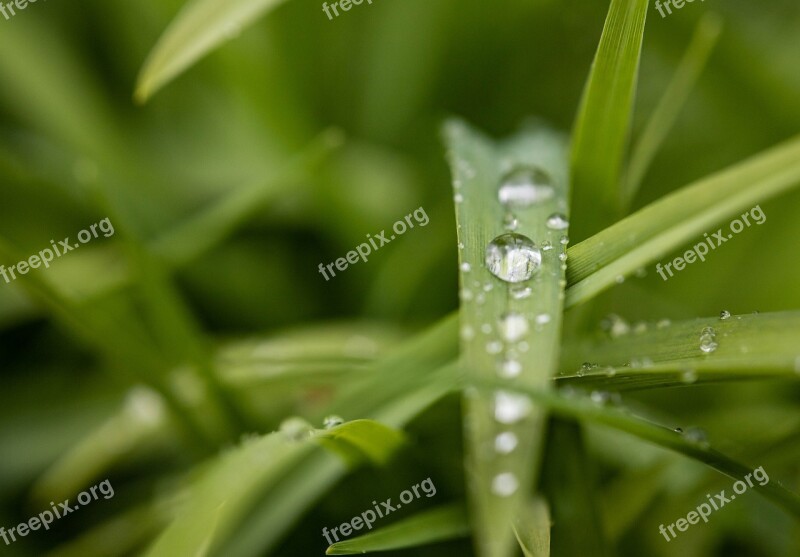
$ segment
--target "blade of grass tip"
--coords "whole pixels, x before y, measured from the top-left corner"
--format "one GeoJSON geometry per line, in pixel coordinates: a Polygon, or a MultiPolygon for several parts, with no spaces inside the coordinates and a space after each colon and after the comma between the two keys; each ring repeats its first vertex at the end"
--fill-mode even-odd
{"type": "Polygon", "coordinates": [[[717,14],[710,12],[705,14],[696,27],[690,43],[672,79],[665,90],[658,104],[651,115],[632,151],[627,171],[622,194],[623,209],[627,208],[633,200],[651,163],[663,141],[673,126],[691,91],[700,76],[719,37],[722,29],[722,20],[717,14]]]}
{"type": "Polygon", "coordinates": [[[586,451],[581,425],[572,420],[554,417],[550,424],[542,484],[551,506],[553,527],[551,534],[551,552],[554,557],[570,557],[578,555],[607,556],[610,552],[605,536],[600,511],[600,503],[595,480],[596,474],[594,459],[586,451]]]}
{"type": "Polygon", "coordinates": [[[134,97],[137,102],[143,104],[157,91],[209,52],[228,40],[237,36],[242,29],[250,25],[263,15],[287,0],[229,0],[222,2],[215,0],[189,0],[170,24],[148,56],[138,77],[134,97]]]}
{"type": "Polygon", "coordinates": [[[727,313],[725,318],[701,318],[672,323],[649,324],[644,332],[600,339],[591,338],[565,344],[562,372],[557,381],[585,387],[612,390],[626,390],[702,384],[712,382],[751,379],[796,379],[800,364],[797,352],[797,341],[800,336],[800,312],[781,312],[733,316],[727,313]],[[590,369],[584,369],[581,362],[591,362],[590,369]]]}
{"type": "Polygon", "coordinates": [[[575,213],[574,220],[576,226],[588,228],[576,231],[582,234],[594,232],[615,215],[619,206],[621,169],[630,130],[641,50],[648,6],[648,0],[611,0],[609,10],[600,41],[585,88],[574,128],[571,159],[572,188],[578,199],[592,202],[583,204],[587,209],[586,215],[575,213]]]}
{"type": "MultiPolygon", "coordinates": [[[[543,405],[556,415],[596,425],[606,426],[683,455],[695,461],[702,463],[730,478],[740,480],[753,469],[715,450],[705,438],[671,429],[634,415],[627,408],[601,404],[587,397],[520,386],[513,389],[530,397],[539,404],[543,405]]],[[[757,485],[753,488],[777,505],[795,516],[800,517],[800,496],[787,489],[778,481],[771,481],[765,485],[757,485]]],[[[497,379],[490,381],[481,381],[477,386],[486,392],[503,387],[504,383],[497,379]]]]}
{"type": "Polygon", "coordinates": [[[451,505],[422,512],[416,515],[359,537],[332,544],[326,551],[326,555],[348,555],[404,549],[465,537],[470,533],[468,517],[465,506],[461,505],[451,505]]]}
{"type": "Polygon", "coordinates": [[[451,156],[459,246],[462,348],[462,366],[468,381],[465,396],[465,428],[468,487],[478,554],[484,557],[506,557],[515,551],[512,521],[524,505],[539,466],[545,413],[525,398],[500,389],[490,395],[476,395],[469,382],[482,377],[505,376],[508,388],[517,384],[547,388],[557,365],[563,294],[567,232],[567,148],[562,136],[543,128],[530,128],[505,143],[494,145],[462,123],[453,121],[446,126],[446,138],[451,156]]]}
{"type": "Polygon", "coordinates": [[[568,253],[571,262],[567,273],[568,285],[566,306],[571,307],[586,301],[617,282],[617,277],[627,275],[689,241],[696,239],[702,244],[706,240],[701,235],[723,219],[767,200],[800,184],[800,137],[797,137],[734,166],[697,181],[649,205],[571,248],[568,253]]]}

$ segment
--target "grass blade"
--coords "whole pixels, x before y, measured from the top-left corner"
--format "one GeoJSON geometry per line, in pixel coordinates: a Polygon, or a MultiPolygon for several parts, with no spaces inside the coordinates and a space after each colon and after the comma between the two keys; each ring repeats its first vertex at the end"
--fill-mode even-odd
{"type": "Polygon", "coordinates": [[[702,234],[723,219],[788,190],[800,183],[800,138],[796,138],[727,169],[693,183],[653,203],[569,249],[570,264],[567,274],[568,284],[566,306],[570,307],[584,302],[615,283],[618,276],[624,276],[666,254],[689,241],[702,239],[702,234]]]}
{"type": "MultiPolygon", "coordinates": [[[[479,378],[494,377],[501,365],[514,367],[506,373],[508,385],[519,384],[548,389],[558,357],[565,266],[560,259],[560,252],[565,251],[566,219],[556,227],[547,225],[548,218],[555,213],[565,213],[567,205],[567,157],[565,144],[559,135],[541,128],[532,128],[501,144],[493,144],[463,124],[452,121],[446,129],[447,142],[451,150],[459,236],[462,301],[461,312],[463,368],[470,382],[479,378]],[[504,221],[516,220],[515,232],[532,239],[543,248],[541,269],[535,279],[512,286],[492,275],[484,263],[488,244],[504,232],[504,221]],[[503,207],[498,198],[498,188],[507,173],[533,166],[543,170],[552,177],[552,196],[525,207],[503,207]],[[520,336],[499,332],[505,315],[512,315],[526,323],[520,336]],[[536,327],[536,334],[528,334],[528,325],[536,327]]],[[[468,388],[465,403],[465,429],[469,491],[478,554],[487,557],[504,557],[514,552],[513,518],[520,512],[537,471],[542,447],[544,412],[538,408],[518,419],[495,419],[507,401],[504,392],[475,396],[468,388]],[[511,450],[492,451],[499,434],[514,441],[511,450]]]]}
{"type": "Polygon", "coordinates": [[[575,195],[585,200],[595,200],[598,205],[587,204],[592,210],[592,214],[576,215],[575,223],[582,226],[584,222],[596,223],[600,214],[611,215],[618,211],[620,195],[620,174],[629,134],[643,37],[648,6],[647,0],[611,0],[607,18],[580,106],[574,130],[571,158],[571,171],[575,195]]]}
{"type": "Polygon", "coordinates": [[[665,90],[660,101],[651,115],[642,133],[633,149],[627,171],[622,194],[622,200],[625,207],[630,204],[637,192],[650,164],[659,148],[675,122],[689,94],[699,77],[719,37],[722,27],[721,19],[715,14],[709,13],[704,16],[698,24],[691,41],[671,81],[665,90]]]}
{"type": "Polygon", "coordinates": [[[404,520],[362,536],[333,544],[325,553],[329,555],[349,555],[403,549],[454,539],[467,536],[470,532],[466,508],[460,505],[454,505],[423,512],[404,520]]]}
{"type": "Polygon", "coordinates": [[[515,521],[514,531],[523,553],[525,557],[550,557],[550,534],[551,524],[550,513],[546,502],[540,498],[536,498],[523,510],[523,514],[515,521]]]}
{"type": "Polygon", "coordinates": [[[193,64],[203,56],[237,34],[240,30],[286,0],[229,0],[222,2],[215,0],[189,0],[161,37],[149,55],[139,75],[134,96],[138,102],[144,103],[157,91],[193,64]]]}

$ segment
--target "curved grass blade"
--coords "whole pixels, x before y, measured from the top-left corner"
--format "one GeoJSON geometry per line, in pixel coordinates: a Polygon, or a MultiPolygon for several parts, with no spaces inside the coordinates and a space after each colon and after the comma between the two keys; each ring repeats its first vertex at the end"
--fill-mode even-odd
{"type": "Polygon", "coordinates": [[[676,386],[724,381],[752,379],[799,379],[800,361],[796,350],[800,336],[800,311],[772,313],[696,319],[666,325],[650,324],[647,331],[637,334],[629,334],[615,338],[589,339],[569,345],[566,349],[559,381],[587,387],[611,390],[627,390],[676,386]],[[713,337],[706,336],[706,343],[702,343],[703,331],[713,328],[713,337]],[[582,369],[582,362],[590,362],[590,369],[582,369]]]}
{"type": "Polygon", "coordinates": [[[675,122],[691,91],[698,79],[721,33],[722,23],[720,17],[713,13],[707,13],[698,23],[691,41],[674,75],[653,112],[632,151],[623,187],[622,200],[624,207],[628,207],[637,192],[644,177],[656,153],[675,122]]]}
{"type": "Polygon", "coordinates": [[[137,102],[144,103],[157,91],[209,52],[236,35],[245,27],[249,25],[270,10],[287,0],[227,0],[223,2],[216,0],[189,0],[171,23],[149,55],[138,77],[134,96],[137,102]]]}
{"type": "Polygon", "coordinates": [[[466,508],[460,504],[429,510],[362,536],[333,544],[325,553],[329,555],[348,555],[404,549],[468,536],[470,531],[466,508]]]}
{"type": "Polygon", "coordinates": [[[567,272],[568,285],[566,305],[570,307],[584,302],[616,283],[617,276],[625,276],[690,241],[702,241],[702,235],[723,219],[786,191],[800,183],[800,136],[736,165],[693,183],[651,204],[571,248],[568,253],[571,262],[567,272]]]}
{"type": "Polygon", "coordinates": [[[567,149],[561,136],[547,129],[531,128],[503,143],[493,144],[460,122],[450,122],[445,130],[454,180],[458,229],[461,289],[462,367],[467,378],[465,429],[469,494],[478,554],[484,557],[506,557],[514,552],[513,519],[520,512],[538,470],[542,446],[544,411],[540,408],[528,408],[530,401],[509,400],[504,391],[474,396],[469,386],[473,380],[494,376],[504,368],[508,387],[518,384],[546,389],[557,365],[565,267],[560,258],[566,246],[567,220],[561,217],[556,226],[546,224],[553,214],[567,212],[567,149]],[[487,245],[506,232],[504,222],[516,221],[515,233],[524,235],[543,247],[541,268],[534,279],[513,286],[493,276],[485,264],[487,245]],[[552,178],[552,189],[535,203],[525,207],[504,208],[498,198],[498,189],[506,174],[532,165],[544,171],[552,178]],[[501,415],[508,404],[526,406],[526,414],[508,419],[501,415]],[[505,315],[511,315],[520,331],[501,333],[505,315]],[[511,449],[493,449],[499,435],[506,447],[511,440],[511,449]]]}
{"type": "Polygon", "coordinates": [[[550,513],[546,501],[541,498],[534,498],[523,510],[522,514],[515,520],[514,531],[523,553],[525,557],[550,557],[550,534],[551,524],[550,513]]]}
{"type": "Polygon", "coordinates": [[[378,456],[382,462],[386,455],[397,448],[398,442],[395,432],[384,426],[365,427],[363,421],[350,422],[329,430],[314,430],[306,423],[296,418],[287,420],[281,430],[250,442],[224,455],[210,466],[196,482],[187,500],[184,510],[159,538],[147,553],[149,557],[184,555],[209,555],[218,549],[224,539],[228,537],[258,499],[259,494],[279,481],[282,476],[301,462],[314,451],[314,439],[323,439],[330,443],[342,443],[347,452],[370,444],[373,448],[366,456],[378,456]],[[359,440],[360,435],[368,436],[359,440]]]}
{"type": "Polygon", "coordinates": [[[582,99],[574,129],[571,157],[572,186],[576,196],[584,200],[593,200],[595,204],[585,204],[593,210],[585,215],[575,214],[575,223],[582,226],[587,222],[591,227],[605,216],[615,215],[619,206],[621,169],[629,134],[648,4],[647,0],[611,0],[603,31],[582,99]]]}
{"type": "MultiPolygon", "coordinates": [[[[691,459],[704,464],[732,479],[740,480],[753,469],[713,449],[707,441],[696,439],[632,414],[627,408],[598,404],[587,397],[569,396],[555,392],[520,386],[513,389],[518,392],[530,397],[539,404],[546,406],[553,414],[615,429],[656,445],[679,453],[691,459]]],[[[751,487],[794,516],[800,517],[800,496],[789,490],[777,481],[771,481],[763,486],[759,484],[751,487]]],[[[487,391],[503,387],[503,383],[495,380],[482,382],[478,386],[487,391]]]]}

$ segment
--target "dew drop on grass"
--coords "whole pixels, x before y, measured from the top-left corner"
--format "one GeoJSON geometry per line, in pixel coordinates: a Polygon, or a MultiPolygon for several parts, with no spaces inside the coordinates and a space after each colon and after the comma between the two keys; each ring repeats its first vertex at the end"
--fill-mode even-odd
{"type": "Polygon", "coordinates": [[[562,235],[560,239],[560,244],[565,246],[569,244],[569,240],[568,236],[564,235],[562,235]]]}
{"type": "Polygon", "coordinates": [[[658,321],[656,325],[657,328],[660,329],[668,328],[671,324],[670,320],[665,318],[658,321]]]}
{"type": "Polygon", "coordinates": [[[559,260],[563,262],[564,262],[567,260],[568,256],[566,252],[559,254],[559,260]]]}
{"type": "Polygon", "coordinates": [[[731,317],[731,313],[729,311],[725,310],[724,310],[720,312],[720,320],[726,320],[730,318],[731,317]]]}
{"type": "Polygon", "coordinates": [[[514,286],[509,289],[511,297],[517,300],[528,298],[532,294],[532,290],[530,287],[514,286]]]}
{"type": "Polygon", "coordinates": [[[338,426],[344,423],[344,419],[337,415],[330,415],[324,418],[323,425],[325,429],[331,429],[338,426]]]}
{"type": "Polygon", "coordinates": [[[312,428],[303,420],[297,417],[293,417],[285,420],[281,423],[279,428],[282,434],[288,439],[292,441],[299,441],[309,436],[312,428]]]}
{"type": "Polygon", "coordinates": [[[513,378],[517,377],[521,374],[522,368],[522,364],[517,360],[513,358],[508,358],[503,361],[500,366],[499,371],[500,376],[504,378],[513,378]]]}
{"type": "Polygon", "coordinates": [[[502,350],[503,347],[501,342],[497,341],[491,341],[487,343],[486,348],[487,353],[492,355],[499,354],[502,350]]]}
{"type": "Polygon", "coordinates": [[[683,371],[681,375],[681,381],[686,384],[693,384],[698,380],[698,376],[696,371],[692,369],[688,369],[683,371]]]}
{"type": "Polygon", "coordinates": [[[528,237],[513,233],[508,233],[500,236],[491,241],[488,245],[485,252],[485,260],[488,270],[494,275],[504,281],[512,283],[519,283],[530,279],[541,267],[542,259],[541,252],[528,237]]]}
{"type": "Polygon", "coordinates": [[[499,422],[505,424],[514,424],[527,417],[531,410],[532,406],[531,402],[526,396],[501,391],[495,392],[495,419],[499,422]]]}
{"type": "Polygon", "coordinates": [[[166,404],[161,394],[149,387],[143,386],[138,386],[131,389],[126,396],[126,410],[133,418],[141,423],[151,425],[155,425],[160,423],[166,415],[166,404]]]}
{"type": "Polygon", "coordinates": [[[492,326],[488,323],[483,323],[480,328],[482,333],[489,335],[492,331],[492,326]]]}
{"type": "Polygon", "coordinates": [[[550,322],[551,321],[551,317],[548,313],[543,313],[536,316],[535,319],[536,324],[540,325],[544,325],[550,322]]]}
{"type": "Polygon", "coordinates": [[[492,493],[501,497],[507,497],[513,495],[517,490],[519,486],[519,482],[514,474],[509,472],[505,472],[499,474],[493,478],[492,485],[492,493]]]}
{"type": "Polygon", "coordinates": [[[504,216],[504,224],[505,228],[511,231],[515,231],[518,227],[519,223],[517,218],[513,214],[509,213],[504,216]]]}
{"type": "Polygon", "coordinates": [[[495,438],[495,451],[500,454],[509,454],[514,451],[518,444],[518,437],[512,432],[504,432],[499,434],[495,438]]]}
{"type": "Polygon", "coordinates": [[[462,301],[467,302],[472,300],[473,298],[473,294],[471,290],[467,289],[462,289],[460,292],[460,297],[462,301]]]}
{"type": "Polygon", "coordinates": [[[555,230],[564,230],[569,227],[569,222],[566,216],[560,213],[555,213],[550,215],[546,221],[546,225],[548,229],[555,230]]]}
{"type": "Polygon", "coordinates": [[[498,322],[498,326],[501,334],[504,339],[509,342],[516,342],[525,336],[529,330],[529,324],[524,315],[513,312],[502,314],[498,322]]]}
{"type": "Polygon", "coordinates": [[[460,193],[458,193],[454,195],[454,202],[457,204],[459,204],[463,202],[464,198],[462,194],[460,193]]]}
{"type": "Polygon", "coordinates": [[[473,328],[467,325],[465,325],[461,330],[461,338],[466,341],[468,341],[474,338],[475,334],[475,332],[473,328]]]}
{"type": "Polygon", "coordinates": [[[716,341],[716,330],[712,327],[705,327],[702,331],[700,337],[700,349],[703,353],[708,354],[712,353],[718,348],[718,344],[716,341]]]}
{"type": "Polygon", "coordinates": [[[544,241],[542,244],[542,250],[545,251],[549,251],[553,249],[553,247],[550,241],[544,241]]]}
{"type": "Polygon", "coordinates": [[[689,427],[683,434],[684,438],[688,441],[692,443],[704,446],[708,446],[708,438],[707,433],[703,429],[696,427],[689,427]]]}
{"type": "Polygon", "coordinates": [[[606,331],[607,331],[611,338],[617,338],[625,335],[630,332],[630,325],[625,319],[615,314],[609,314],[601,323],[601,328],[606,331]]]}
{"type": "Polygon", "coordinates": [[[501,181],[498,191],[498,198],[501,204],[509,208],[526,208],[553,198],[555,193],[550,176],[539,167],[520,167],[509,172],[501,181]]]}
{"type": "Polygon", "coordinates": [[[471,265],[467,262],[462,262],[460,266],[460,270],[465,273],[467,273],[471,271],[471,265]]]}

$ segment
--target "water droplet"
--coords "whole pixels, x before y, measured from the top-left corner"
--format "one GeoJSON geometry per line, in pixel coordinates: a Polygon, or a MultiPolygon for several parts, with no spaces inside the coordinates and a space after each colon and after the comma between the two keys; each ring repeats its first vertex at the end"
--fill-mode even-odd
{"type": "Polygon", "coordinates": [[[518,228],[519,222],[518,220],[513,214],[509,213],[504,216],[504,224],[505,228],[511,231],[515,231],[518,228]]]}
{"type": "Polygon", "coordinates": [[[560,239],[560,244],[562,245],[566,245],[569,243],[569,239],[568,236],[564,235],[562,235],[560,239]]]}
{"type": "Polygon", "coordinates": [[[625,319],[615,314],[609,314],[601,323],[601,327],[613,338],[617,338],[625,335],[630,332],[630,326],[625,319]]]}
{"type": "Polygon", "coordinates": [[[459,242],[457,245],[457,246],[459,250],[463,250],[465,246],[464,245],[463,243],[459,242]]]}
{"type": "Polygon", "coordinates": [[[567,259],[568,257],[566,252],[559,254],[559,260],[563,262],[567,261],[567,259]]]}
{"type": "Polygon", "coordinates": [[[640,321],[642,322],[638,322],[634,325],[633,330],[634,334],[641,334],[647,331],[647,326],[646,322],[640,321]]]}
{"type": "Polygon", "coordinates": [[[528,298],[532,294],[532,290],[530,287],[514,286],[510,288],[510,293],[512,297],[517,300],[522,299],[528,298]]]}
{"type": "Polygon", "coordinates": [[[331,429],[340,425],[344,423],[344,419],[339,416],[335,415],[330,415],[324,418],[323,425],[325,429],[331,429]]]}
{"type": "Polygon", "coordinates": [[[529,330],[529,324],[524,315],[513,312],[502,314],[498,322],[499,329],[504,339],[509,342],[516,342],[525,336],[529,330]]]}
{"type": "Polygon", "coordinates": [[[683,429],[679,427],[675,427],[677,428],[674,428],[674,431],[679,434],[683,434],[683,429]]]}
{"type": "Polygon", "coordinates": [[[546,225],[550,230],[564,230],[569,227],[569,222],[566,216],[562,214],[558,213],[554,213],[547,218],[546,225]]]}
{"type": "Polygon", "coordinates": [[[512,432],[504,432],[499,434],[495,438],[495,452],[502,454],[509,454],[514,451],[518,444],[518,437],[512,432]]]}
{"type": "Polygon", "coordinates": [[[166,405],[162,395],[150,387],[142,386],[136,386],[129,391],[126,397],[125,406],[126,412],[139,422],[148,425],[156,425],[160,424],[166,415],[166,405]]]}
{"type": "Polygon", "coordinates": [[[662,319],[657,322],[656,327],[659,329],[663,329],[668,327],[672,324],[670,320],[665,318],[666,319],[662,319]]]}
{"type": "Polygon", "coordinates": [[[530,413],[532,406],[530,401],[526,396],[501,391],[495,392],[495,418],[498,422],[506,424],[514,424],[525,418],[530,413]]]}
{"type": "Polygon", "coordinates": [[[458,204],[462,203],[464,198],[462,194],[460,193],[458,193],[454,195],[454,201],[457,205],[458,204]]]}
{"type": "Polygon", "coordinates": [[[482,333],[489,335],[492,331],[492,326],[488,323],[483,323],[480,328],[482,333]]]}
{"type": "Polygon", "coordinates": [[[299,441],[309,436],[312,430],[311,426],[301,418],[293,417],[285,420],[281,423],[279,429],[289,440],[295,441],[299,441]]]}
{"type": "Polygon", "coordinates": [[[485,296],[483,292],[479,292],[475,298],[475,300],[478,305],[482,305],[485,301],[486,300],[485,296]]]}
{"type": "Polygon", "coordinates": [[[553,249],[553,247],[550,241],[544,241],[542,244],[542,250],[545,251],[549,251],[553,249]]]}
{"type": "Polygon", "coordinates": [[[611,400],[611,393],[604,391],[593,391],[590,396],[591,400],[596,404],[603,405],[608,404],[611,400]]]}
{"type": "Polygon", "coordinates": [[[550,315],[546,313],[541,313],[543,314],[538,314],[535,318],[535,320],[536,324],[540,325],[544,325],[550,322],[551,321],[551,317],[550,315]]]}
{"type": "Polygon", "coordinates": [[[499,354],[502,350],[502,343],[498,341],[490,341],[486,346],[487,353],[492,354],[499,354]]]}
{"type": "Polygon", "coordinates": [[[471,271],[471,265],[467,262],[462,262],[460,266],[460,270],[465,273],[467,273],[471,271]]]}
{"type": "Polygon", "coordinates": [[[645,278],[647,275],[647,270],[643,267],[639,267],[635,272],[635,276],[638,278],[645,278]]]}
{"type": "Polygon", "coordinates": [[[472,300],[473,298],[473,294],[471,290],[467,289],[462,289],[460,292],[460,297],[462,301],[467,302],[472,300]]]}
{"type": "Polygon", "coordinates": [[[503,361],[500,366],[499,371],[500,376],[506,378],[514,378],[519,376],[522,370],[522,365],[518,360],[509,358],[503,361]]]}
{"type": "Polygon", "coordinates": [[[688,369],[683,371],[681,375],[681,381],[686,384],[693,384],[698,380],[698,376],[696,371],[692,369],[688,369]]]}
{"type": "Polygon", "coordinates": [[[705,327],[702,331],[700,337],[700,349],[703,353],[708,354],[712,353],[718,348],[718,344],[715,339],[716,339],[716,330],[712,327],[705,327]]]}
{"type": "Polygon", "coordinates": [[[536,167],[524,167],[513,170],[502,179],[498,192],[498,199],[504,206],[516,208],[525,208],[553,198],[555,194],[551,179],[547,173],[536,167]]]}
{"type": "Polygon", "coordinates": [[[731,316],[730,312],[726,310],[724,310],[720,312],[720,320],[726,320],[730,318],[731,316]]]}
{"type": "Polygon", "coordinates": [[[475,334],[475,332],[473,328],[467,325],[465,325],[461,330],[461,338],[466,341],[468,341],[474,338],[475,334]]]}
{"type": "Polygon", "coordinates": [[[519,486],[519,483],[515,475],[509,472],[505,472],[499,474],[493,478],[492,485],[492,490],[494,494],[503,497],[507,497],[513,495],[517,490],[519,486]]]}
{"type": "Polygon", "coordinates": [[[617,284],[621,284],[625,282],[625,278],[624,275],[618,275],[615,277],[615,281],[617,284]]]}
{"type": "Polygon", "coordinates": [[[698,427],[690,427],[682,434],[687,441],[704,446],[708,446],[708,437],[706,431],[698,427]]]}
{"type": "Polygon", "coordinates": [[[605,373],[607,377],[614,377],[616,374],[616,369],[613,367],[610,366],[606,368],[605,373]]]}
{"type": "Polygon", "coordinates": [[[491,241],[486,249],[485,259],[488,270],[497,277],[507,282],[516,283],[528,280],[541,267],[542,255],[540,250],[534,246],[533,242],[528,238],[519,234],[509,233],[500,236],[491,241]]]}

